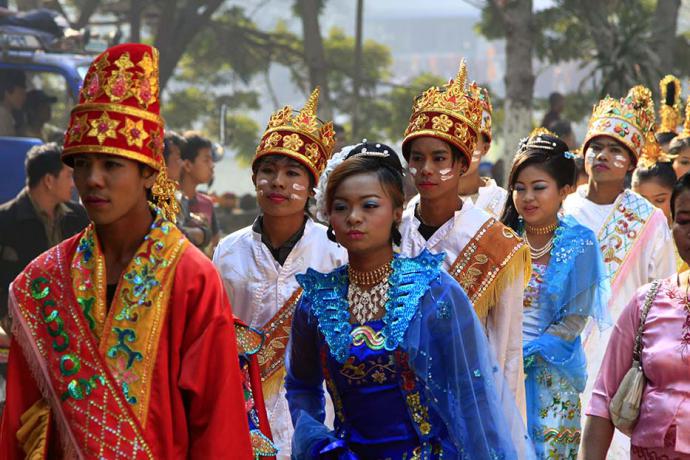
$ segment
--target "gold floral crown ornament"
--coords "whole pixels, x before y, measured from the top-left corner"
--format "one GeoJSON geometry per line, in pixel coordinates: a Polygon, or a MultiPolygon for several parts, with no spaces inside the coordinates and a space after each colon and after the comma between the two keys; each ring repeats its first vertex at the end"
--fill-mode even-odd
{"type": "Polygon", "coordinates": [[[257,148],[253,165],[261,158],[267,155],[283,155],[291,158],[303,164],[314,177],[315,184],[318,183],[319,177],[332,153],[335,143],[335,133],[332,122],[323,123],[317,117],[317,110],[320,91],[318,87],[313,90],[304,108],[295,114],[290,106],[286,106],[272,115],[269,120],[268,125],[257,148]]]}
{"type": "Polygon", "coordinates": [[[428,89],[415,101],[409,123],[405,132],[402,145],[404,158],[408,159],[411,145],[413,140],[420,137],[432,137],[442,140],[459,149],[466,158],[470,162],[477,143],[477,138],[480,132],[485,104],[482,99],[480,88],[474,83],[467,85],[467,68],[463,58],[456,78],[442,87],[432,87],[428,89]]]}
{"type": "Polygon", "coordinates": [[[681,100],[681,84],[679,79],[672,75],[666,75],[660,82],[661,101],[659,110],[660,120],[660,125],[657,134],[668,133],[677,133],[677,129],[681,122],[680,102],[681,100]]]}
{"type": "Polygon", "coordinates": [[[672,141],[685,139],[690,137],[690,96],[688,98],[685,109],[685,118],[682,131],[672,141]]]}
{"type": "Polygon", "coordinates": [[[118,156],[139,162],[149,166],[158,173],[152,192],[155,203],[166,217],[173,222],[180,209],[174,196],[175,182],[168,178],[163,155],[164,122],[160,115],[158,49],[148,45],[131,43],[118,45],[110,48],[95,58],[88,70],[80,93],[79,102],[72,110],[69,125],[65,134],[62,161],[71,166],[75,155],[86,154],[100,154],[118,156]]]}
{"type": "Polygon", "coordinates": [[[482,104],[482,109],[483,109],[480,127],[480,133],[486,136],[489,140],[490,143],[492,139],[492,117],[493,109],[490,98],[488,90],[486,88],[480,87],[480,97],[482,104]]]}
{"type": "Polygon", "coordinates": [[[614,139],[624,144],[631,152],[637,161],[643,154],[650,153],[654,155],[653,151],[659,148],[654,135],[655,131],[655,114],[651,91],[641,84],[630,89],[627,95],[620,99],[615,99],[608,96],[599,102],[594,108],[589,123],[582,149],[585,154],[592,139],[599,136],[606,136],[614,139]]]}

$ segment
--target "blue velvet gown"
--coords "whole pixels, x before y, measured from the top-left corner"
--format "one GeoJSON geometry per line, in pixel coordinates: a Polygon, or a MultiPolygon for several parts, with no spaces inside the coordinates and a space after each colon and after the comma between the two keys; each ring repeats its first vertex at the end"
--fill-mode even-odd
{"type": "Polygon", "coordinates": [[[389,277],[389,298],[383,318],[360,325],[350,323],[347,266],[341,267],[326,275],[311,270],[297,278],[305,291],[294,315],[291,337],[286,356],[287,375],[286,380],[287,397],[295,429],[292,457],[302,459],[336,458],[345,459],[513,459],[525,439],[513,439],[507,412],[518,418],[517,410],[507,411],[500,405],[494,381],[501,376],[489,353],[489,346],[469,301],[459,285],[439,267],[443,257],[425,252],[412,259],[396,256],[392,263],[393,272],[389,277]],[[324,397],[322,388],[324,379],[335,408],[335,430],[329,431],[324,425],[324,397]]]}

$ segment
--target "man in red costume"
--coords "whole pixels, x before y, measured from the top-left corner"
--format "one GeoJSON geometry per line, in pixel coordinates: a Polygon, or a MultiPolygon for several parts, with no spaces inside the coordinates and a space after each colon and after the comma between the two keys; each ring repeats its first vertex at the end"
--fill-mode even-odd
{"type": "Polygon", "coordinates": [[[238,361],[226,358],[237,353],[232,314],[219,277],[210,261],[187,241],[171,220],[175,214],[174,185],[167,177],[162,154],[163,122],[159,115],[157,50],[147,45],[127,44],[113,47],[97,57],[86,76],[78,105],[73,108],[62,160],[74,168],[74,180],[92,222],[87,229],[38,257],[15,279],[10,290],[10,310],[13,321],[13,341],[10,352],[6,403],[0,435],[0,458],[94,458],[121,459],[252,458],[248,425],[238,361]]]}

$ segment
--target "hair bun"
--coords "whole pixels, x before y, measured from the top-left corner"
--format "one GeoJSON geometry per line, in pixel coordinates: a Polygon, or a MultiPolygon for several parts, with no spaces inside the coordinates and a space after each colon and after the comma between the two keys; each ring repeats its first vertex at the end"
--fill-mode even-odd
{"type": "Polygon", "coordinates": [[[390,168],[399,174],[403,176],[403,168],[398,153],[388,145],[380,143],[372,143],[365,140],[351,149],[347,154],[346,159],[358,157],[366,157],[380,162],[382,166],[385,166],[390,168]]]}

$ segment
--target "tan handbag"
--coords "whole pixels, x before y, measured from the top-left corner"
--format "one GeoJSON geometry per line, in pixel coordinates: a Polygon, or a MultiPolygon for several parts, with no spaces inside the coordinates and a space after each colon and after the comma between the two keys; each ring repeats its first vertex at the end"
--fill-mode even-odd
{"type": "Polygon", "coordinates": [[[645,299],[645,303],[641,313],[640,322],[635,339],[633,353],[633,360],[631,368],[625,375],[609,405],[609,411],[611,420],[615,427],[626,435],[630,436],[636,424],[639,414],[641,400],[646,381],[640,362],[640,357],[642,349],[642,335],[647,315],[655,298],[661,282],[657,280],[652,285],[645,299]]]}

